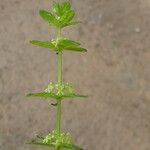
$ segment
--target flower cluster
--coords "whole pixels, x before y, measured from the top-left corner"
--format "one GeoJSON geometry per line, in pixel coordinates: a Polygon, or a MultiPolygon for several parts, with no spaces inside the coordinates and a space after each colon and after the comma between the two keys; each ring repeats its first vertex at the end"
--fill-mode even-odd
{"type": "Polygon", "coordinates": [[[72,144],[72,141],[70,133],[61,133],[59,136],[58,133],[54,130],[53,132],[48,134],[43,140],[43,143],[46,144],[53,144],[57,146],[59,146],[61,144],[72,144]]]}
{"type": "Polygon", "coordinates": [[[48,86],[44,91],[44,92],[49,93],[55,93],[55,94],[60,96],[63,95],[73,94],[73,90],[74,92],[72,84],[68,83],[64,84],[55,84],[51,82],[48,86]]]}

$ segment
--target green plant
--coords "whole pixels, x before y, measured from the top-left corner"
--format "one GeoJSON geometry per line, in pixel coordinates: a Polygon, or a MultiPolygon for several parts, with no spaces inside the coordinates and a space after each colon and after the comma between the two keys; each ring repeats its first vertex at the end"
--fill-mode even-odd
{"type": "Polygon", "coordinates": [[[54,1],[53,0],[52,7],[52,13],[44,10],[40,10],[39,14],[49,25],[55,27],[56,31],[57,31],[57,35],[56,39],[53,39],[49,41],[42,41],[34,40],[30,42],[34,45],[35,45],[53,50],[58,56],[58,80],[56,84],[52,83],[52,82],[48,84],[47,88],[43,91],[39,93],[30,93],[26,96],[31,97],[41,97],[46,99],[50,98],[54,99],[57,103],[52,104],[56,109],[57,110],[56,115],[56,126],[55,130],[50,133],[46,136],[37,136],[36,139],[32,140],[33,141],[28,143],[31,144],[45,146],[51,147],[55,149],[55,150],[66,149],[78,150],[82,150],[82,148],[77,147],[79,146],[74,145],[71,138],[70,133],[62,133],[61,128],[61,106],[62,100],[69,98],[85,98],[88,96],[81,95],[74,92],[72,84],[63,82],[63,76],[62,63],[63,63],[62,59],[62,55],[64,50],[79,52],[84,52],[88,51],[84,48],[82,48],[80,43],[72,40],[67,39],[63,36],[61,32],[63,28],[69,26],[78,24],[80,22],[73,21],[75,16],[75,11],[73,10],[69,1],[58,3],[54,1]]]}

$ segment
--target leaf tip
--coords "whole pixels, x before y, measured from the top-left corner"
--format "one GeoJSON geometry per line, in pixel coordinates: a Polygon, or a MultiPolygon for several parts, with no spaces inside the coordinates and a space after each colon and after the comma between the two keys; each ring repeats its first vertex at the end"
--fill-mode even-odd
{"type": "Polygon", "coordinates": [[[28,93],[27,95],[26,93],[26,97],[28,97],[32,96],[32,93],[28,93]]]}
{"type": "Polygon", "coordinates": [[[42,8],[40,11],[39,9],[39,14],[43,13],[44,11],[42,8]]]}
{"type": "Polygon", "coordinates": [[[42,9],[40,11],[39,9],[39,14],[42,18],[43,17],[45,12],[46,12],[46,11],[42,9]]]}
{"type": "Polygon", "coordinates": [[[33,44],[35,42],[32,40],[28,42],[31,44],[33,44]]]}
{"type": "Polygon", "coordinates": [[[87,52],[87,49],[84,49],[83,52],[87,52]]]}

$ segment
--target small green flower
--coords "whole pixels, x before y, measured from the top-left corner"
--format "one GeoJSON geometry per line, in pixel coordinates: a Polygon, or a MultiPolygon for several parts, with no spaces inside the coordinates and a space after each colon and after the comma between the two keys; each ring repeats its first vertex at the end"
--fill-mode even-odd
{"type": "Polygon", "coordinates": [[[64,94],[64,87],[66,87],[62,84],[57,84],[55,85],[56,89],[57,92],[55,93],[60,96],[64,94]]]}
{"type": "Polygon", "coordinates": [[[54,39],[52,39],[51,42],[54,46],[56,44],[56,40],[54,39]]]}
{"type": "Polygon", "coordinates": [[[43,143],[46,143],[47,144],[52,142],[52,137],[50,133],[49,135],[48,135],[43,139],[43,143]]]}
{"type": "Polygon", "coordinates": [[[47,88],[48,89],[43,90],[47,93],[49,93],[53,92],[54,86],[55,85],[51,82],[50,82],[47,88]]]}
{"type": "Polygon", "coordinates": [[[72,84],[68,83],[65,85],[65,90],[66,94],[72,94],[73,92],[73,88],[72,84]]]}

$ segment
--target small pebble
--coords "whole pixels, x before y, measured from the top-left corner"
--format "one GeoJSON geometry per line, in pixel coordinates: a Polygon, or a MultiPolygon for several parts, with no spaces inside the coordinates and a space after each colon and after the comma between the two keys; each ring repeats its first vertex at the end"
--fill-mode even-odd
{"type": "Polygon", "coordinates": [[[138,33],[142,30],[139,28],[135,28],[135,32],[138,33]]]}

